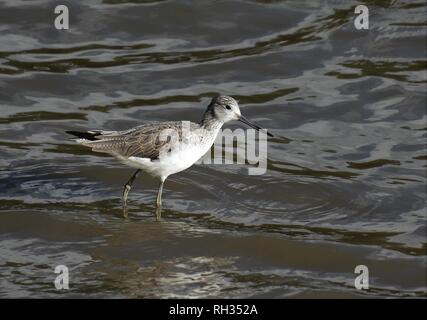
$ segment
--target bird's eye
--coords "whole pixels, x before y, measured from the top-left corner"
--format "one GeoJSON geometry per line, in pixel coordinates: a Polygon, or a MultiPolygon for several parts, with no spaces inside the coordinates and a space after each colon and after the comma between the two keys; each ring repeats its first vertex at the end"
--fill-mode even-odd
{"type": "Polygon", "coordinates": [[[231,106],[230,105],[226,105],[225,107],[227,110],[231,110],[231,106]]]}

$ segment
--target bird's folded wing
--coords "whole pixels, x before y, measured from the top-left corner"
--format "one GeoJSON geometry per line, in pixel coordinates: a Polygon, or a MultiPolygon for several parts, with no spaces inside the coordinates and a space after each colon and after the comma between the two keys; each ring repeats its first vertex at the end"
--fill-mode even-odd
{"type": "Polygon", "coordinates": [[[107,153],[124,157],[133,157],[150,158],[151,160],[158,159],[160,153],[163,149],[168,147],[167,145],[170,139],[165,139],[166,135],[161,138],[161,134],[165,132],[164,130],[170,129],[175,130],[178,135],[181,135],[181,122],[167,122],[165,123],[155,123],[147,124],[125,131],[89,131],[93,136],[94,140],[81,139],[79,142],[84,145],[92,148],[93,151],[107,153]]]}

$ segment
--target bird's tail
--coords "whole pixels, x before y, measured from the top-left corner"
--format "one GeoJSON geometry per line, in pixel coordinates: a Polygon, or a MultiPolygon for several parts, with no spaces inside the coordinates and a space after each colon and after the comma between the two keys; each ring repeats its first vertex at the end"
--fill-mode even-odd
{"type": "Polygon", "coordinates": [[[89,140],[87,141],[92,141],[99,140],[95,137],[98,135],[102,134],[101,131],[88,131],[84,132],[76,131],[66,131],[66,133],[70,134],[80,139],[89,140]]]}
{"type": "Polygon", "coordinates": [[[66,133],[70,134],[76,137],[75,141],[85,146],[92,148],[93,151],[106,153],[115,154],[120,152],[124,146],[123,136],[117,135],[119,133],[115,131],[92,130],[84,132],[76,131],[66,131],[66,133]]]}

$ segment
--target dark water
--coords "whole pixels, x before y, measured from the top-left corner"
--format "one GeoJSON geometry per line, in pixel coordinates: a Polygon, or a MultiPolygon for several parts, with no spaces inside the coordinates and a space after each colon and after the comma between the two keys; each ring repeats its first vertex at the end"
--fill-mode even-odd
{"type": "Polygon", "coordinates": [[[70,30],[57,31],[53,26],[55,2],[10,0],[0,2],[0,297],[277,297],[426,297],[426,64],[426,1],[363,1],[371,10],[369,31],[357,31],[353,25],[355,1],[117,1],[113,0],[61,1],[70,8],[70,30]],[[198,120],[211,96],[218,93],[233,95],[239,100],[245,115],[278,135],[268,143],[268,173],[251,177],[243,165],[197,165],[167,179],[163,196],[163,222],[155,222],[153,215],[157,181],[147,176],[140,177],[130,195],[130,219],[121,219],[121,187],[133,172],[114,159],[90,152],[68,140],[63,131],[78,128],[124,129],[152,120],[198,120]],[[62,263],[70,268],[70,291],[56,291],[54,267],[62,263]],[[367,265],[370,273],[370,290],[361,291],[354,288],[355,265],[367,265]]]}

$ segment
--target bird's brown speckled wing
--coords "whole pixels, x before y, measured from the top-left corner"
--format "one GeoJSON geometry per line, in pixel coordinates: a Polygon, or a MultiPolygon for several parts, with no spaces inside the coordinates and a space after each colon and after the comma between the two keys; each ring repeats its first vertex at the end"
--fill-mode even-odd
{"type": "MultiPolygon", "coordinates": [[[[160,151],[169,143],[170,139],[161,138],[160,135],[164,130],[173,129],[181,140],[182,129],[182,122],[177,121],[175,122],[155,122],[142,125],[126,131],[89,131],[84,133],[80,132],[68,132],[81,138],[79,142],[86,146],[91,147],[93,151],[106,153],[126,157],[134,156],[143,158],[158,159],[160,151]]],[[[197,128],[198,124],[191,123],[191,129],[197,128]]]]}

